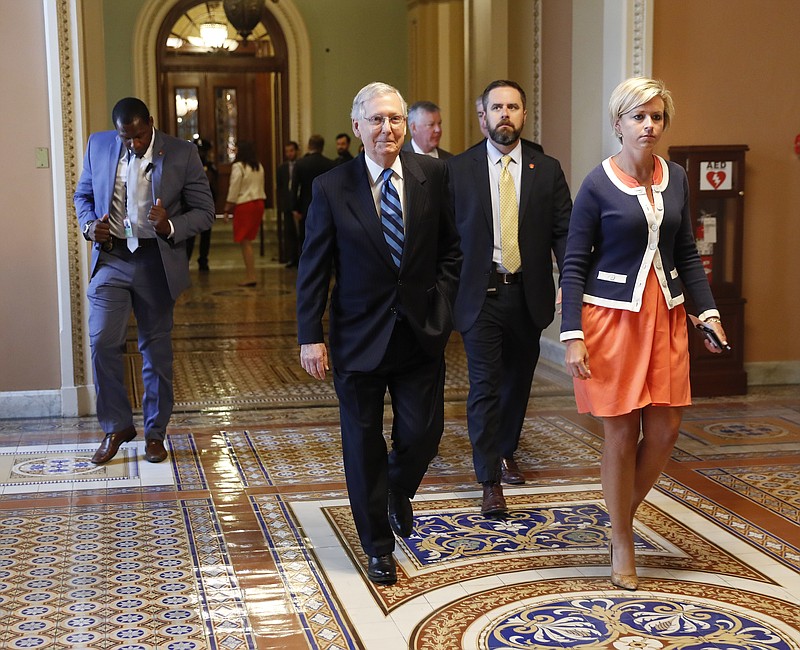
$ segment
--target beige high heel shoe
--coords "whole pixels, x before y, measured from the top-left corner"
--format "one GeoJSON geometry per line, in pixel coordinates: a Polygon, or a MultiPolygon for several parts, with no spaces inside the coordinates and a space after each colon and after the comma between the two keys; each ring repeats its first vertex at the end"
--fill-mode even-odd
{"type": "Polygon", "coordinates": [[[609,560],[611,572],[611,580],[612,584],[620,588],[633,591],[638,590],[638,577],[635,573],[631,575],[616,573],[613,569],[613,546],[611,541],[608,542],[608,548],[609,560]]]}

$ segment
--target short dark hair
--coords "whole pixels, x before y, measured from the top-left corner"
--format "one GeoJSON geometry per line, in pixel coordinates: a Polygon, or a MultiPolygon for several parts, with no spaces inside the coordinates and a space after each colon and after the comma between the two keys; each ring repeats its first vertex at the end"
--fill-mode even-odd
{"type": "Polygon", "coordinates": [[[521,97],[523,110],[526,109],[526,95],[523,89],[517,82],[509,80],[500,79],[492,82],[485,88],[482,95],[482,99],[484,110],[487,110],[488,95],[493,89],[501,87],[510,87],[516,89],[519,93],[521,97]]]}
{"type": "Polygon", "coordinates": [[[144,123],[150,119],[150,111],[142,100],[134,97],[127,97],[118,101],[115,105],[112,111],[112,121],[115,126],[118,124],[130,124],[137,118],[141,119],[144,123]]]}
{"type": "Polygon", "coordinates": [[[325,141],[323,136],[318,134],[314,134],[309,137],[308,146],[309,150],[315,151],[322,152],[324,148],[325,141]]]}
{"type": "Polygon", "coordinates": [[[294,148],[295,150],[299,150],[299,144],[295,141],[292,140],[292,141],[287,142],[285,146],[290,146],[294,148]]]}
{"type": "Polygon", "coordinates": [[[335,139],[337,140],[340,138],[346,138],[348,145],[351,141],[351,139],[348,134],[343,132],[344,133],[341,133],[337,134],[335,139]]]}

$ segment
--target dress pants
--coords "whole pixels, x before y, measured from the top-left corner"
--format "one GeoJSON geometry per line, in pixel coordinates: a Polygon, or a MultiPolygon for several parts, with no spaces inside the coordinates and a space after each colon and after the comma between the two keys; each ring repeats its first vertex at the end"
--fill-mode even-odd
{"type": "Polygon", "coordinates": [[[282,233],[283,239],[284,262],[296,264],[299,258],[298,227],[291,210],[287,210],[282,213],[283,225],[282,233]]]}
{"type": "Polygon", "coordinates": [[[144,397],[142,402],[145,438],[164,440],[173,405],[173,358],[171,337],[174,302],[170,294],[157,242],[153,239],[132,253],[116,239],[112,252],[102,251],[89,285],[88,296],[90,304],[89,329],[97,402],[98,422],[105,433],[119,431],[133,425],[133,415],[124,380],[124,357],[126,336],[131,309],[136,319],[139,349],[143,358],[144,397]]]}
{"type": "MultiPolygon", "coordinates": [[[[199,234],[200,241],[199,248],[198,265],[202,268],[208,266],[208,258],[210,250],[211,228],[203,231],[199,234]]],[[[194,247],[195,240],[195,236],[192,236],[186,239],[186,249],[187,259],[191,259],[194,247]]]]}
{"type": "Polygon", "coordinates": [[[378,556],[391,553],[396,545],[388,518],[388,489],[413,499],[431,460],[436,456],[443,429],[443,406],[445,367],[444,354],[432,359],[421,349],[415,335],[407,323],[398,320],[383,359],[377,368],[370,372],[338,371],[334,362],[334,382],[340,406],[340,417],[345,475],[351,509],[362,547],[368,556],[378,556]],[[391,434],[391,449],[388,454],[383,432],[384,397],[388,388],[393,414],[391,434]]]}
{"type": "Polygon", "coordinates": [[[473,463],[477,482],[500,481],[502,458],[512,458],[517,449],[527,407],[534,373],[539,354],[541,330],[535,327],[528,311],[522,283],[508,285],[499,285],[495,294],[488,294],[476,321],[470,329],[462,334],[467,360],[470,387],[467,404],[468,429],[473,451],[473,463]]]}

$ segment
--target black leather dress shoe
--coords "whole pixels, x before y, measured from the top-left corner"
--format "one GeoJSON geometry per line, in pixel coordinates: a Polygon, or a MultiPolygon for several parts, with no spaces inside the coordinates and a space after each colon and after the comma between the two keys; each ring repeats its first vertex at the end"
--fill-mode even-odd
{"type": "Polygon", "coordinates": [[[501,461],[501,477],[503,483],[515,485],[520,485],[525,483],[525,477],[515,461],[511,458],[503,458],[501,461]]]}
{"type": "Polygon", "coordinates": [[[133,440],[136,436],[136,432],[133,425],[123,430],[107,434],[99,447],[91,459],[91,462],[95,464],[102,464],[107,462],[114,457],[123,443],[133,440]]]}
{"type": "Polygon", "coordinates": [[[388,497],[388,508],[390,525],[395,534],[401,537],[409,537],[413,531],[413,510],[409,498],[390,490],[388,497]]]}
{"type": "Polygon", "coordinates": [[[392,584],[397,581],[396,568],[394,559],[391,554],[377,556],[370,556],[368,562],[368,577],[373,583],[380,584],[392,584]]]}
{"type": "Polygon", "coordinates": [[[167,457],[167,453],[162,440],[154,439],[146,439],[145,458],[148,462],[157,463],[164,461],[167,457]]]}
{"type": "Polygon", "coordinates": [[[483,484],[483,497],[481,513],[486,516],[493,517],[505,515],[508,511],[502,488],[499,482],[487,482],[483,484]]]}

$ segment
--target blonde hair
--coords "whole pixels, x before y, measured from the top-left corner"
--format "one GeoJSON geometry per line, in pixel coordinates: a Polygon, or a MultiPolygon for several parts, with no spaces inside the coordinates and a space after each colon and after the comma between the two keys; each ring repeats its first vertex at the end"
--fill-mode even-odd
{"type": "Polygon", "coordinates": [[[660,97],[664,103],[664,130],[668,128],[675,113],[674,105],[671,93],[667,90],[663,81],[644,77],[634,77],[621,82],[613,91],[609,100],[609,116],[612,129],[616,138],[621,142],[621,136],[616,130],[616,122],[622,116],[637,107],[647,103],[655,97],[660,97]]]}

